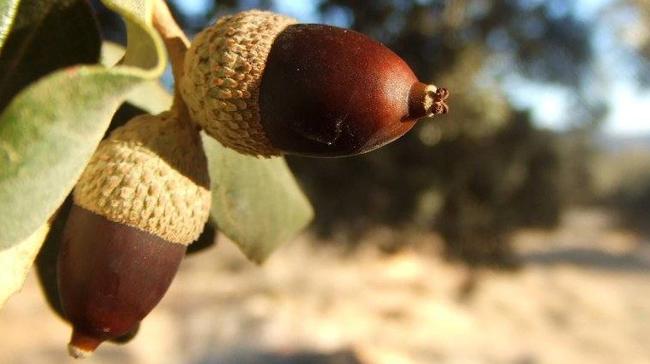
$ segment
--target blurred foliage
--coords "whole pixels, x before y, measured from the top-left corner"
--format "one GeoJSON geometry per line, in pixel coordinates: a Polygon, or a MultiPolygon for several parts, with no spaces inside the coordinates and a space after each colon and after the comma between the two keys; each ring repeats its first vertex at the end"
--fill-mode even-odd
{"type": "Polygon", "coordinates": [[[596,194],[600,202],[617,209],[622,219],[622,224],[648,234],[650,233],[650,138],[630,138],[636,140],[614,140],[612,144],[618,145],[623,144],[628,147],[600,153],[594,161],[593,168],[596,194]]]}
{"type": "MultiPolygon", "coordinates": [[[[529,226],[550,228],[557,224],[566,204],[585,203],[593,200],[594,135],[607,111],[605,104],[592,90],[588,78],[593,72],[594,51],[592,41],[596,18],[577,17],[575,3],[562,0],[428,1],[381,0],[369,2],[350,0],[322,0],[317,2],[320,20],[350,27],[380,40],[406,60],[421,80],[447,87],[451,92],[449,115],[431,120],[423,120],[404,138],[378,151],[354,158],[317,160],[294,157],[287,158],[313,202],[317,212],[314,231],[325,236],[345,237],[353,245],[370,228],[383,224],[395,227],[437,231],[445,238],[448,256],[474,264],[507,265],[514,263],[507,235],[515,228],[529,226]],[[565,116],[572,128],[566,133],[550,132],[535,125],[531,112],[515,107],[507,96],[508,78],[514,75],[529,82],[553,85],[569,90],[571,108],[565,116]]],[[[274,1],[257,0],[208,2],[206,12],[199,14],[184,14],[176,7],[178,19],[190,33],[195,33],[221,15],[251,7],[273,9],[274,1]]],[[[618,0],[615,4],[650,8],[646,0],[618,0]]],[[[650,47],[646,45],[637,47],[641,51],[650,47]]]]}
{"type": "Polygon", "coordinates": [[[627,59],[627,66],[633,79],[643,86],[650,87],[650,37],[647,36],[650,34],[650,1],[646,0],[618,0],[611,3],[607,12],[608,19],[616,28],[618,38],[625,52],[632,53],[641,57],[631,57],[627,59]]]}

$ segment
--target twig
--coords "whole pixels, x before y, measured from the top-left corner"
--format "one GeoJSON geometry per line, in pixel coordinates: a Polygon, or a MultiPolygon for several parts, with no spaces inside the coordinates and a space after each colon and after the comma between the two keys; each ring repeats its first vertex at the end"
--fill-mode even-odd
{"type": "Polygon", "coordinates": [[[174,19],[168,6],[164,0],[154,0],[153,25],[162,38],[168,53],[175,82],[175,89],[172,110],[177,112],[180,118],[190,121],[186,106],[180,95],[178,85],[183,74],[184,60],[185,55],[190,45],[190,43],[186,35],[174,19]]]}

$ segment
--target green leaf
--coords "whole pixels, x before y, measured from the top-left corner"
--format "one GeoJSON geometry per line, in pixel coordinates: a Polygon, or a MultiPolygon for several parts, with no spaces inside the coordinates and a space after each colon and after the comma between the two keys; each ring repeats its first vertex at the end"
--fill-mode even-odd
{"type": "Polygon", "coordinates": [[[41,245],[45,239],[46,235],[49,230],[49,224],[45,223],[33,233],[25,239],[9,248],[0,251],[0,306],[1,308],[9,297],[20,289],[41,245]]]}
{"type": "Polygon", "coordinates": [[[161,57],[164,57],[162,40],[152,26],[152,20],[154,4],[154,0],[101,0],[106,6],[121,14],[124,18],[126,22],[127,34],[127,50],[122,63],[124,65],[130,65],[147,69],[158,69],[159,71],[156,77],[160,76],[166,64],[166,60],[161,63],[161,57]]]}
{"type": "Polygon", "coordinates": [[[92,6],[85,0],[22,0],[19,5],[16,16],[0,56],[0,111],[4,108],[19,91],[31,83],[56,70],[78,64],[95,64],[99,59],[101,40],[98,27],[93,15],[92,6]]]}
{"type": "Polygon", "coordinates": [[[0,116],[0,210],[3,216],[0,220],[0,250],[9,249],[32,234],[61,204],[76,182],[108,126],[112,115],[133,88],[149,80],[157,79],[164,69],[166,62],[160,38],[151,26],[152,1],[127,1],[105,0],[106,5],[122,14],[127,21],[128,44],[124,65],[108,68],[101,66],[77,66],[58,71],[29,86],[18,94],[0,116]]]}
{"type": "Polygon", "coordinates": [[[309,223],[313,216],[313,210],[309,202],[301,190],[283,158],[261,159],[244,155],[224,147],[212,138],[204,136],[203,141],[208,159],[212,193],[212,202],[211,216],[214,222],[224,234],[234,241],[248,258],[257,263],[261,263],[281,244],[291,239],[309,223]]]}
{"type": "Polygon", "coordinates": [[[104,41],[101,46],[100,61],[101,64],[107,67],[115,66],[125,54],[126,50],[123,46],[117,43],[112,42],[108,41],[104,41]]]}
{"type": "Polygon", "coordinates": [[[11,27],[13,23],[18,6],[20,0],[0,0],[0,55],[2,52],[2,48],[11,27]]]}
{"type": "Polygon", "coordinates": [[[4,302],[9,295],[18,290],[42,243],[49,227],[45,222],[53,213],[69,193],[91,156],[109,124],[112,115],[131,90],[144,82],[158,78],[164,69],[166,61],[162,48],[162,42],[151,26],[151,1],[107,1],[107,5],[122,14],[127,20],[129,43],[124,65],[111,68],[100,66],[78,66],[64,69],[43,78],[20,92],[0,115],[0,210],[3,216],[0,222],[0,302],[4,302]]]}
{"type": "MultiPolygon", "coordinates": [[[[173,96],[161,83],[159,79],[142,83],[131,91],[125,99],[134,106],[139,108],[152,114],[157,114],[170,109],[173,101],[173,96]]],[[[125,53],[125,48],[118,44],[110,42],[105,42],[102,44],[101,57],[101,63],[106,66],[111,66],[115,64],[122,58],[125,53]]]]}

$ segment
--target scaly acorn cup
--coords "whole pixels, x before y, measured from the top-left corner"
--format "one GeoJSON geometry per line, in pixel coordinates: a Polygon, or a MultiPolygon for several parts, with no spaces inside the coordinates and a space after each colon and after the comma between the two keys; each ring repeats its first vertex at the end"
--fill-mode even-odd
{"type": "Polygon", "coordinates": [[[101,342],[121,336],[135,328],[160,300],[170,285],[188,245],[198,238],[208,218],[211,200],[206,160],[198,131],[192,124],[179,122],[170,112],[154,116],[146,115],[137,116],[113,132],[98,148],[73,191],[73,205],[63,233],[63,242],[58,261],[59,292],[63,310],[74,329],[68,350],[73,357],[83,357],[92,353],[101,342]]]}
{"type": "Polygon", "coordinates": [[[210,135],[226,146],[246,154],[268,157],[285,153],[322,157],[350,156],[371,151],[396,139],[408,131],[418,119],[447,112],[448,90],[419,82],[407,64],[388,48],[360,33],[331,26],[311,24],[297,24],[294,19],[269,12],[251,10],[223,18],[197,35],[185,57],[184,74],[180,82],[180,91],[193,119],[210,135]]]}

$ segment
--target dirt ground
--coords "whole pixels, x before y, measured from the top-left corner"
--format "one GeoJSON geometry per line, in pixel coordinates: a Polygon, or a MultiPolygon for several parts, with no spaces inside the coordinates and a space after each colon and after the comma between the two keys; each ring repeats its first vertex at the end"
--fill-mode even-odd
{"type": "MultiPolygon", "coordinates": [[[[561,228],[554,232],[520,231],[515,236],[517,250],[527,265],[518,272],[471,271],[442,261],[432,251],[408,250],[387,257],[368,245],[357,254],[345,255],[333,248],[317,248],[305,236],[283,247],[261,268],[247,262],[230,242],[221,237],[217,246],[187,258],[165,299],[144,321],[138,336],[125,346],[106,344],[86,363],[304,364],[507,363],[650,363],[650,243],[633,233],[616,228],[607,212],[585,209],[567,214],[561,228]]],[[[27,364],[74,362],[65,353],[70,328],[47,308],[33,273],[21,293],[11,298],[0,314],[0,363],[27,364]]],[[[436,240],[434,235],[405,238],[436,240]]],[[[372,236],[382,239],[381,230],[372,236]]]]}

